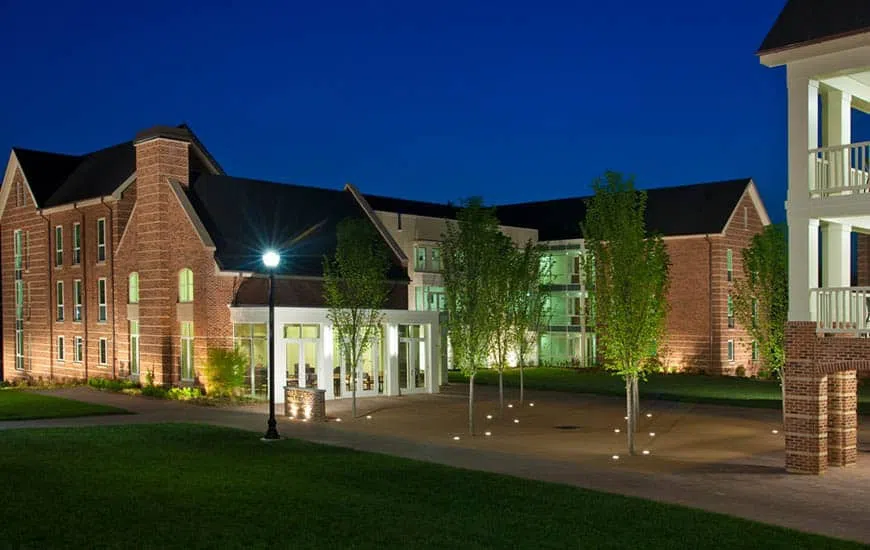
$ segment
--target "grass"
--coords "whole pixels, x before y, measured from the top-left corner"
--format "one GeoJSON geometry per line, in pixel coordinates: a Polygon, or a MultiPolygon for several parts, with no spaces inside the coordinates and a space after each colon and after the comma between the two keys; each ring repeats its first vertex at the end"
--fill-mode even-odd
{"type": "Polygon", "coordinates": [[[854,544],[707,512],[614,495],[291,440],[265,444],[253,433],[201,425],[167,424],[68,429],[19,430],[0,432],[0,517],[9,518],[0,527],[3,543],[11,547],[50,548],[269,548],[282,547],[305,548],[754,548],[762,541],[765,548],[861,548],[854,544]]]}
{"type": "Polygon", "coordinates": [[[9,389],[0,389],[0,421],[39,419],[115,414],[124,414],[129,412],[118,408],[50,396],[41,395],[24,390],[7,388],[9,389]]]}
{"type": "MultiPolygon", "coordinates": [[[[644,398],[714,404],[779,409],[781,405],[781,390],[778,382],[746,378],[681,374],[651,374],[647,381],[640,384],[640,396],[644,398]]],[[[620,396],[625,396],[625,387],[622,379],[609,373],[592,369],[579,369],[539,367],[525,369],[524,375],[525,387],[529,389],[548,390],[620,396]]],[[[859,412],[870,415],[870,385],[863,383],[859,389],[859,412]]],[[[488,384],[498,384],[498,372],[488,369],[478,372],[475,383],[488,384]]],[[[506,387],[519,387],[519,369],[507,369],[504,374],[506,387]]],[[[452,382],[467,382],[467,378],[461,372],[451,371],[448,379],[452,382]]]]}

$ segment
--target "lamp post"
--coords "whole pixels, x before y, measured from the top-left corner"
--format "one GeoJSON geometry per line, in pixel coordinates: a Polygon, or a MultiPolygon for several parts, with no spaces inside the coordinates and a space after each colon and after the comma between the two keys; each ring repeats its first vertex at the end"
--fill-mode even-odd
{"type": "Polygon", "coordinates": [[[262,440],[275,440],[280,439],[277,429],[277,423],[275,415],[275,377],[274,354],[274,270],[280,262],[280,255],[276,252],[272,250],[268,250],[263,255],[262,260],[269,273],[269,288],[268,293],[269,311],[268,334],[269,358],[269,411],[268,428],[262,440]]]}

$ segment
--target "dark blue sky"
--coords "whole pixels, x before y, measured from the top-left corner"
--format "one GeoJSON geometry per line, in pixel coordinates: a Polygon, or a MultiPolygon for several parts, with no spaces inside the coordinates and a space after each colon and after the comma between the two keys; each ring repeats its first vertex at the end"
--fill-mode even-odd
{"type": "Polygon", "coordinates": [[[52,3],[0,1],[3,30],[0,37],[6,75],[15,75],[1,86],[0,150],[13,145],[64,152],[83,152],[132,138],[136,131],[152,125],[188,122],[229,174],[330,187],[351,181],[367,192],[442,202],[478,193],[494,204],[587,194],[591,179],[608,168],[635,175],[641,188],[753,176],[773,217],[781,220],[786,183],[786,115],[784,71],[762,68],[754,53],[785,0],[661,1],[584,2],[442,1],[213,2],[191,6],[179,1],[90,3],[87,8],[52,3]]]}

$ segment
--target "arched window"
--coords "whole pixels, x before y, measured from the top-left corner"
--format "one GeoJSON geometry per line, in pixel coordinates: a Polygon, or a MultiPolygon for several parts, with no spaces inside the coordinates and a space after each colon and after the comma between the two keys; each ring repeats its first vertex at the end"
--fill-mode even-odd
{"type": "Polygon", "coordinates": [[[193,274],[192,270],[188,268],[184,268],[179,273],[179,302],[183,303],[192,302],[194,297],[193,274]]]}
{"type": "Polygon", "coordinates": [[[128,303],[133,304],[137,304],[139,301],[139,277],[138,272],[131,272],[128,278],[128,303]]]}

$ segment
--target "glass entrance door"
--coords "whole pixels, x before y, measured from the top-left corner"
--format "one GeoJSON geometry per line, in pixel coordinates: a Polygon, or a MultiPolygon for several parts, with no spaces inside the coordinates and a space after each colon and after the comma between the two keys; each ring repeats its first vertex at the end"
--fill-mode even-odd
{"type": "MultiPolygon", "coordinates": [[[[373,396],[384,392],[384,370],[380,351],[381,341],[377,340],[362,354],[356,372],[356,390],[357,396],[373,396]]],[[[335,351],[336,364],[334,371],[334,397],[349,397],[353,389],[351,383],[351,369],[347,367],[347,362],[340,348],[337,344],[335,351]]]]}
{"type": "Polygon", "coordinates": [[[428,365],[426,359],[426,344],[422,325],[398,325],[399,339],[398,368],[399,388],[401,392],[425,391],[428,373],[428,365]]]}
{"type": "Polygon", "coordinates": [[[319,387],[318,383],[319,361],[319,325],[288,325],[284,325],[286,373],[286,386],[291,387],[302,387],[315,388],[319,387]]]}

